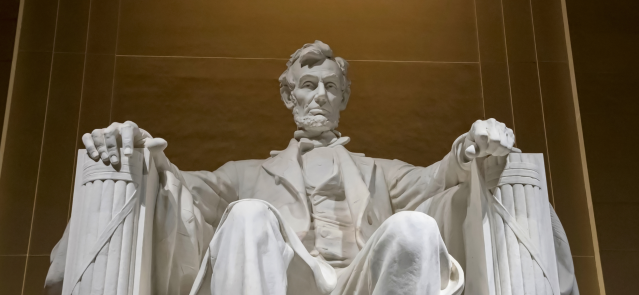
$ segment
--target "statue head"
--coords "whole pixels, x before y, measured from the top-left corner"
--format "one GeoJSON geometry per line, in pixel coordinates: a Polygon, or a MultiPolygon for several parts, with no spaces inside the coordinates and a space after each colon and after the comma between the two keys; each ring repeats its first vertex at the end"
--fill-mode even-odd
{"type": "Polygon", "coordinates": [[[287,63],[287,70],[279,77],[281,97],[288,109],[292,110],[298,129],[312,131],[326,131],[335,129],[338,125],[340,112],[346,108],[350,94],[350,81],[347,75],[348,63],[340,57],[333,57],[333,53],[329,46],[320,41],[316,41],[312,43],[306,44],[295,52],[287,63]]]}

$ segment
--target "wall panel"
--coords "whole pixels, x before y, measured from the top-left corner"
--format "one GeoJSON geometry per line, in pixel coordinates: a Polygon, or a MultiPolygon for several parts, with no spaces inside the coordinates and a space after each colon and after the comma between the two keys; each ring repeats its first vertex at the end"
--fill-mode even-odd
{"type": "Polygon", "coordinates": [[[106,127],[113,121],[133,120],[152,134],[168,140],[167,154],[182,170],[214,170],[226,161],[268,157],[269,151],[285,149],[295,129],[291,114],[280,101],[277,78],[284,71],[287,58],[300,46],[318,39],[331,45],[336,55],[346,58],[351,63],[352,97],[337,129],[352,139],[347,148],[374,157],[395,158],[419,165],[428,165],[444,157],[456,137],[467,131],[475,120],[494,117],[516,130],[517,146],[528,152],[545,153],[556,209],[568,231],[583,294],[596,294],[596,241],[590,226],[589,210],[578,147],[577,129],[568,64],[561,0],[411,0],[402,2],[353,0],[316,2],[247,0],[233,1],[169,1],[23,0],[24,13],[10,114],[0,176],[0,259],[13,256],[11,264],[22,264],[24,294],[36,294],[43,283],[49,252],[65,228],[74,172],[73,155],[82,145],[80,137],[96,128],[106,127]]]}

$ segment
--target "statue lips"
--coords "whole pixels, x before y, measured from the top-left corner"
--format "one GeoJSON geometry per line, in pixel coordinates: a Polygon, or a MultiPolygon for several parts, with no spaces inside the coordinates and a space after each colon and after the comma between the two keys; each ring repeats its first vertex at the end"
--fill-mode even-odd
{"type": "Polygon", "coordinates": [[[331,113],[326,110],[318,108],[315,109],[310,109],[308,113],[312,115],[323,115],[325,116],[331,113]]]}

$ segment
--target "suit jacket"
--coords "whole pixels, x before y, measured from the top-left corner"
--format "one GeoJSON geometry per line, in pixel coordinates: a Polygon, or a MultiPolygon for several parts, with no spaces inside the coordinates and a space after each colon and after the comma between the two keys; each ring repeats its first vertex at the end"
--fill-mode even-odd
{"type": "MultiPolygon", "coordinates": [[[[218,225],[221,217],[228,204],[239,199],[260,199],[266,201],[278,209],[284,219],[301,239],[305,236],[309,229],[311,220],[302,172],[299,160],[301,156],[298,141],[292,139],[287,148],[273,157],[263,160],[249,160],[229,162],[213,172],[178,172],[183,183],[193,197],[194,205],[198,208],[206,222],[214,227],[218,225]]],[[[405,210],[413,210],[428,198],[458,183],[459,179],[458,175],[463,174],[465,168],[458,164],[455,147],[443,160],[428,167],[417,167],[398,160],[389,160],[366,157],[362,154],[350,153],[341,144],[334,147],[340,163],[347,202],[356,221],[356,236],[360,249],[376,229],[393,213],[405,210]]],[[[459,138],[454,146],[458,145],[459,138]]]]}
{"type": "MultiPolygon", "coordinates": [[[[301,158],[300,143],[293,138],[286,149],[265,160],[230,161],[214,172],[181,172],[174,166],[165,176],[163,182],[164,190],[160,192],[156,213],[154,244],[154,281],[168,283],[154,290],[154,294],[183,294],[193,281],[192,294],[210,294],[207,290],[212,268],[206,246],[213,236],[212,231],[224,221],[224,214],[233,202],[244,199],[258,199],[267,202],[283,225],[287,236],[297,235],[301,241],[309,230],[311,220],[302,169],[299,162],[301,158]],[[171,227],[165,220],[178,220],[177,226],[171,227]],[[202,261],[197,272],[195,261],[202,261]],[[175,208],[170,204],[182,204],[182,208],[175,208]],[[175,212],[181,212],[180,216],[176,216],[175,212]]],[[[458,164],[456,153],[460,148],[454,148],[443,160],[428,167],[416,167],[398,160],[375,159],[347,151],[342,145],[330,146],[335,149],[341,172],[346,199],[355,222],[356,241],[360,249],[385,220],[396,212],[415,209],[427,199],[457,184],[464,173],[463,167],[458,164]]],[[[311,256],[301,243],[287,239],[287,243],[300,258],[304,260],[314,274],[317,285],[324,292],[329,292],[334,285],[334,272],[328,264],[311,256]]],[[[453,146],[461,147],[459,138],[453,146]]]]}

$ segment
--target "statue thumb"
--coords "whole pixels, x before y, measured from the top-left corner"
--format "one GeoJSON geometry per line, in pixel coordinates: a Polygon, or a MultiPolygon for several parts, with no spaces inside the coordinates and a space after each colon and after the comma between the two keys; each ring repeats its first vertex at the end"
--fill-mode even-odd
{"type": "Polygon", "coordinates": [[[153,138],[145,140],[145,148],[149,149],[150,155],[154,161],[157,169],[161,171],[165,170],[169,168],[170,164],[163,152],[168,145],[167,141],[161,138],[153,138]]]}

